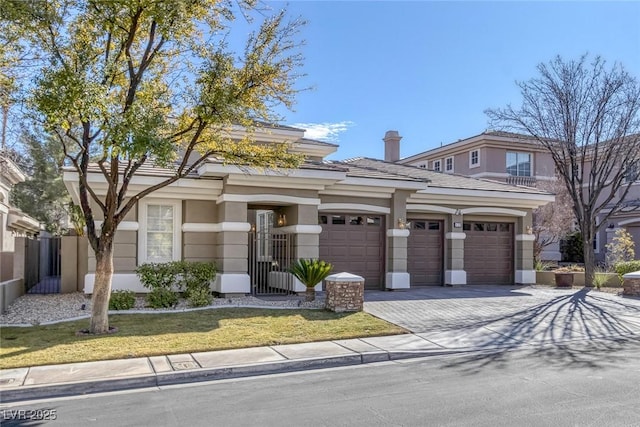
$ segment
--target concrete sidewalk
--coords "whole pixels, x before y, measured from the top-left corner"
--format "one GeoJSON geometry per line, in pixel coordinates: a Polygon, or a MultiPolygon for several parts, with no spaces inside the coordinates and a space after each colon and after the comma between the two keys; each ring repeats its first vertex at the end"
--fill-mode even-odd
{"type": "Polygon", "coordinates": [[[185,354],[78,363],[0,370],[0,389],[3,403],[31,399],[68,395],[73,395],[201,381],[353,365],[438,354],[443,354],[466,349],[441,346],[419,335],[408,334],[389,336],[272,346],[185,354]]]}
{"type": "MultiPolygon", "coordinates": [[[[508,337],[487,328],[481,328],[474,330],[453,330],[420,334],[412,334],[248,348],[242,349],[138,358],[9,369],[0,371],[0,390],[2,403],[70,395],[75,395],[204,381],[372,363],[410,358],[480,351],[489,352],[506,351],[527,348],[554,347],[558,345],[582,344],[593,340],[576,338],[562,339],[542,336],[534,343],[526,343],[514,337],[508,337]]],[[[617,336],[614,340],[640,340],[640,322],[636,331],[617,336]]],[[[609,336],[600,340],[613,340],[609,336]]]]}
{"type": "Polygon", "coordinates": [[[412,334],[296,344],[185,354],[0,370],[0,390],[2,403],[69,395],[73,395],[175,384],[371,363],[418,357],[469,352],[497,353],[511,350],[578,347],[595,342],[627,342],[640,343],[640,301],[605,295],[591,295],[583,290],[559,290],[514,289],[481,287],[450,291],[445,288],[399,293],[370,293],[366,298],[365,311],[408,328],[412,334]]]}

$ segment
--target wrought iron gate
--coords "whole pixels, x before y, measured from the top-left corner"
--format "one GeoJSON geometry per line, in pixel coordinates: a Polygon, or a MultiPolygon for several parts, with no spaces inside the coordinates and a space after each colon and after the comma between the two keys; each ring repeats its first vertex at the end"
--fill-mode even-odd
{"type": "Polygon", "coordinates": [[[52,293],[59,293],[61,288],[61,237],[52,237],[42,236],[37,239],[25,239],[25,269],[24,273],[26,292],[43,294],[52,293]]]}
{"type": "Polygon", "coordinates": [[[252,295],[287,294],[293,292],[294,287],[293,277],[288,270],[294,258],[293,234],[279,234],[276,229],[265,232],[253,231],[249,233],[249,272],[252,288],[252,295]]]}

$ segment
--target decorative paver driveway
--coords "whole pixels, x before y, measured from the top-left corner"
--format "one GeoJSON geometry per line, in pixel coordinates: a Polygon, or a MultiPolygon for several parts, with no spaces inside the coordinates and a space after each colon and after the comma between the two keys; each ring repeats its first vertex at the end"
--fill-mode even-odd
{"type": "Polygon", "coordinates": [[[568,341],[599,338],[640,340],[640,300],[624,298],[586,288],[566,290],[532,286],[462,286],[458,287],[427,287],[395,292],[369,291],[365,293],[365,312],[401,326],[429,340],[447,347],[457,342],[459,347],[551,343],[564,343],[568,341]]]}

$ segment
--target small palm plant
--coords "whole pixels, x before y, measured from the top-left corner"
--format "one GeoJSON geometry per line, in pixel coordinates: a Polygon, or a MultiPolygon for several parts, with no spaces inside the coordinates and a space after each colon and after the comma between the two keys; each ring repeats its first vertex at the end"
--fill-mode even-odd
{"type": "Polygon", "coordinates": [[[290,267],[289,272],[295,276],[300,282],[306,286],[306,301],[314,301],[316,293],[315,290],[315,286],[329,275],[333,267],[332,264],[316,259],[299,259],[290,267]]]}

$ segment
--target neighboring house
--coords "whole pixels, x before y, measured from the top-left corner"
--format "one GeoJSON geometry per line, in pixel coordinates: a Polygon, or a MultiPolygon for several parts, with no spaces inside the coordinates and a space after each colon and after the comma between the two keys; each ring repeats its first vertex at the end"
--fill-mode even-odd
{"type": "MultiPolygon", "coordinates": [[[[306,154],[308,158],[300,168],[293,170],[259,170],[229,165],[212,158],[189,176],[142,199],[119,226],[115,241],[113,288],[145,292],[135,274],[135,268],[142,263],[181,260],[215,261],[218,271],[212,290],[225,295],[269,292],[278,287],[289,263],[296,258],[320,258],[334,264],[334,272],[345,271],[364,276],[366,289],[400,289],[424,285],[442,285],[535,283],[531,231],[532,209],[554,200],[553,195],[530,187],[520,187],[492,181],[436,172],[411,166],[365,158],[325,162],[324,157],[338,150],[336,145],[303,138],[304,130],[279,126],[256,131],[257,142],[286,142],[293,151],[306,154]]],[[[131,183],[128,195],[134,197],[136,192],[162,179],[170,170],[147,167],[131,183]]],[[[92,293],[96,260],[89,249],[86,275],[81,280],[87,293],[92,293]]],[[[73,170],[64,172],[64,181],[74,201],[78,204],[78,176],[73,170]]],[[[92,168],[88,178],[99,195],[104,195],[104,178],[98,168],[92,168]]],[[[385,138],[388,149],[400,143],[398,133],[388,132],[385,138]]],[[[74,262],[67,255],[63,262],[74,262]]]]}
{"type": "Polygon", "coordinates": [[[9,194],[13,186],[18,183],[26,180],[26,176],[14,162],[2,152],[0,152],[0,282],[4,282],[22,276],[24,272],[18,272],[14,271],[14,263],[15,241],[15,236],[33,236],[40,231],[40,226],[39,222],[9,204],[9,194]]]}
{"type": "MultiPolygon", "coordinates": [[[[406,165],[410,165],[433,170],[501,181],[511,184],[534,187],[541,181],[554,179],[555,167],[550,153],[535,141],[525,135],[503,132],[488,131],[481,134],[401,159],[398,152],[391,150],[385,153],[387,160],[406,165]]],[[[633,235],[636,246],[636,257],[640,259],[640,174],[629,178],[633,181],[631,190],[627,195],[624,208],[609,220],[609,224],[597,234],[594,244],[597,261],[604,262],[606,255],[606,243],[610,242],[617,228],[623,227],[633,235]]],[[[542,260],[560,260],[559,245],[551,245],[542,254],[542,260]]]]}
{"type": "Polygon", "coordinates": [[[24,277],[27,272],[25,267],[26,259],[25,237],[34,237],[40,230],[40,223],[9,204],[9,193],[14,185],[25,180],[26,176],[20,169],[4,152],[0,150],[0,312],[4,313],[8,306],[17,298],[25,293],[25,281],[24,277]]]}

